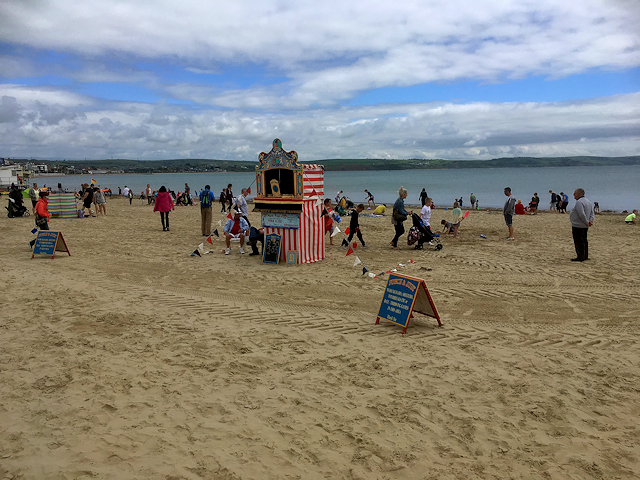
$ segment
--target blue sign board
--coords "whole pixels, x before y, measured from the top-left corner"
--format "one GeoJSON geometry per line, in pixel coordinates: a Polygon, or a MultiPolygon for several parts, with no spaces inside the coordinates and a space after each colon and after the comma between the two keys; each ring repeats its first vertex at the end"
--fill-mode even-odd
{"type": "Polygon", "coordinates": [[[376,324],[378,324],[380,319],[384,319],[404,327],[403,333],[405,333],[409,323],[413,311],[415,311],[436,318],[440,326],[442,325],[437,311],[425,284],[424,280],[397,274],[390,274],[387,283],[378,314],[376,324]]]}
{"type": "Polygon", "coordinates": [[[42,230],[38,232],[31,259],[37,254],[42,254],[49,255],[53,258],[55,251],[60,251],[67,252],[70,256],[70,253],[67,247],[61,232],[57,231],[42,230]]]}

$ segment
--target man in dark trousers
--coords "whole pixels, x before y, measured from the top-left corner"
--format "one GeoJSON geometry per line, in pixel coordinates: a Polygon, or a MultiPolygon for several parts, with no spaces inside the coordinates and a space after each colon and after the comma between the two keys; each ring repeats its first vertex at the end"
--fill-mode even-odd
{"type": "Polygon", "coordinates": [[[342,245],[348,248],[353,238],[354,234],[358,237],[363,248],[366,248],[366,246],[359,228],[359,215],[364,209],[364,204],[359,204],[355,210],[352,210],[350,224],[349,228],[350,232],[348,240],[343,240],[342,245]]]}
{"type": "Polygon", "coordinates": [[[575,190],[573,195],[576,201],[576,204],[570,213],[570,219],[572,226],[572,233],[577,257],[570,260],[581,262],[589,259],[588,252],[588,242],[587,238],[588,228],[593,225],[594,217],[594,208],[590,201],[586,198],[584,189],[580,188],[575,190]]]}

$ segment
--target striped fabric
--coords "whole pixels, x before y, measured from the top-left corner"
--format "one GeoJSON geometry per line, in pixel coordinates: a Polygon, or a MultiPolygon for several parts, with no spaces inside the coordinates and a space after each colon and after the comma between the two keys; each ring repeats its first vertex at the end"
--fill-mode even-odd
{"type": "Polygon", "coordinates": [[[303,164],[303,179],[304,195],[305,199],[312,196],[314,189],[321,202],[324,198],[324,171],[321,165],[313,164],[303,164]]]}
{"type": "Polygon", "coordinates": [[[70,219],[71,218],[78,218],[77,208],[74,193],[53,193],[49,195],[48,208],[50,215],[54,218],[70,219]]]}
{"type": "Polygon", "coordinates": [[[315,198],[304,201],[300,224],[300,228],[296,229],[292,228],[285,228],[265,227],[265,234],[275,233],[282,237],[281,243],[280,262],[286,261],[287,252],[292,251],[297,251],[298,263],[310,263],[319,261],[325,258],[325,237],[323,229],[324,227],[321,215],[322,211],[322,204],[320,200],[315,198]]]}

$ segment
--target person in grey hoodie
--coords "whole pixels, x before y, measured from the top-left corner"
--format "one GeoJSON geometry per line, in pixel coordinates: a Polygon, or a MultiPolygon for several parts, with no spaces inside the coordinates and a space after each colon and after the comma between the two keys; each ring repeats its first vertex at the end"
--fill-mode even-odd
{"type": "Polygon", "coordinates": [[[570,260],[581,262],[589,259],[588,252],[588,243],[587,236],[588,228],[593,225],[594,217],[594,208],[591,202],[586,198],[584,189],[579,188],[574,191],[573,195],[576,201],[574,208],[570,212],[570,219],[572,226],[572,233],[577,257],[570,260]]]}
{"type": "Polygon", "coordinates": [[[507,226],[509,231],[509,236],[505,239],[512,241],[514,240],[514,236],[513,217],[515,214],[515,209],[516,199],[511,193],[511,188],[507,186],[504,190],[504,194],[508,197],[503,208],[503,213],[505,220],[507,226]]]}

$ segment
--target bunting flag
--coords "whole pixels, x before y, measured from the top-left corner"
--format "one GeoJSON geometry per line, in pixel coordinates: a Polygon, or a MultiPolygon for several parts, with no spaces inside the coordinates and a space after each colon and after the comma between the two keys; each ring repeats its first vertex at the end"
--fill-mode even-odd
{"type": "Polygon", "coordinates": [[[207,237],[206,241],[207,239],[207,243],[208,241],[211,245],[212,243],[211,236],[210,236],[208,237],[207,237]]]}
{"type": "Polygon", "coordinates": [[[363,267],[362,271],[363,271],[362,275],[366,275],[364,274],[368,273],[368,269],[365,267],[363,267]]]}
{"type": "Polygon", "coordinates": [[[374,274],[370,272],[369,271],[368,276],[371,278],[376,278],[378,277],[374,274]]]}
{"type": "Polygon", "coordinates": [[[98,180],[97,182],[96,180],[92,178],[91,180],[91,184],[93,185],[97,185],[98,184],[98,180]]]}
{"type": "MultiPolygon", "coordinates": [[[[219,234],[217,229],[216,228],[213,232],[213,234],[217,237],[219,237],[219,234]]],[[[210,241],[210,236],[209,239],[210,241]]]]}
{"type": "Polygon", "coordinates": [[[247,190],[247,194],[251,194],[251,187],[248,187],[247,190]]]}
{"type": "MultiPolygon", "coordinates": [[[[362,263],[359,257],[356,254],[356,257],[354,265],[353,265],[354,267],[357,266],[357,265],[362,263]]],[[[366,270],[366,267],[365,268],[366,270]]]]}
{"type": "Polygon", "coordinates": [[[233,216],[231,211],[230,210],[227,216],[228,219],[233,219],[233,216]]]}
{"type": "Polygon", "coordinates": [[[196,248],[191,254],[192,257],[197,255],[197,256],[201,257],[201,255],[198,249],[196,248]]]}
{"type": "Polygon", "coordinates": [[[334,227],[334,231],[331,235],[331,237],[333,237],[337,235],[339,233],[341,233],[341,231],[337,225],[335,226],[334,227]]]}
{"type": "Polygon", "coordinates": [[[353,253],[354,253],[354,251],[352,247],[350,245],[345,256],[347,256],[353,253]]]}
{"type": "Polygon", "coordinates": [[[32,229],[31,232],[32,234],[36,234],[38,230],[37,226],[36,228],[32,229]]]}
{"type": "Polygon", "coordinates": [[[202,242],[201,244],[198,245],[198,249],[199,251],[203,251],[204,246],[202,242]]]}
{"type": "Polygon", "coordinates": [[[350,233],[350,227],[347,227],[344,232],[345,235],[349,235],[350,233]]]}

